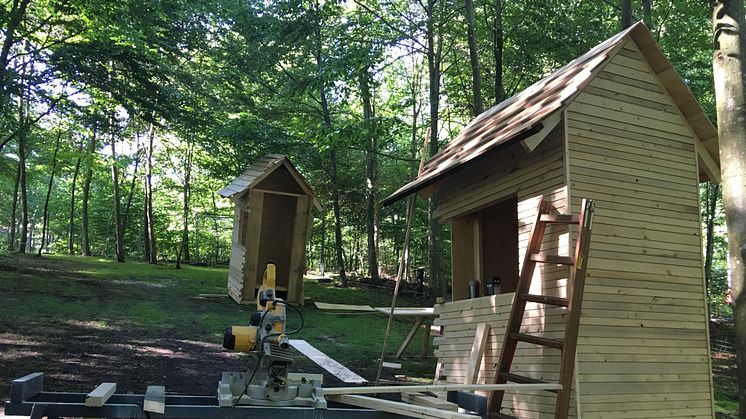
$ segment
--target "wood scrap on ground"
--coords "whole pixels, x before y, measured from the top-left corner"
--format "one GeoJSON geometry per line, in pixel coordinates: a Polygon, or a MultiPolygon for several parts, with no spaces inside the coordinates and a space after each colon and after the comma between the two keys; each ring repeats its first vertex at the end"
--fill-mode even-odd
{"type": "Polygon", "coordinates": [[[290,340],[290,345],[300,352],[302,354],[342,381],[346,383],[362,384],[367,382],[367,380],[347,368],[338,362],[328,356],[304,340],[290,340]]]}
{"type": "Polygon", "coordinates": [[[372,306],[366,305],[355,305],[341,304],[337,304],[318,302],[313,302],[318,309],[325,310],[353,311],[371,312],[375,311],[372,306]]]}

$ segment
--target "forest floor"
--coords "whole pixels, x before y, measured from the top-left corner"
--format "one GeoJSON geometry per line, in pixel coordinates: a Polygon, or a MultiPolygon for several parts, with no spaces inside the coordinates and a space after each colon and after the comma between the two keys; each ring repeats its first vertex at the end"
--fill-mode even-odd
{"type": "MultiPolygon", "coordinates": [[[[173,266],[130,262],[119,264],[108,259],[47,255],[42,257],[0,254],[0,401],[8,399],[10,380],[38,371],[45,373],[45,388],[51,391],[89,391],[102,382],[118,382],[117,391],[143,393],[148,385],[165,385],[169,393],[214,394],[221,371],[244,371],[250,364],[244,355],[222,350],[222,333],[227,326],[247,323],[253,307],[239,305],[229,298],[199,298],[200,293],[224,293],[228,269],[186,266],[177,271],[173,266]]],[[[379,313],[335,314],[307,305],[301,308],[305,318],[305,328],[293,338],[304,339],[365,378],[374,380],[387,317],[379,313]]],[[[390,306],[390,292],[350,287],[343,289],[307,279],[304,293],[316,302],[390,306]]],[[[412,343],[411,354],[397,374],[405,374],[410,382],[431,379],[436,364],[433,357],[422,359],[418,357],[422,341],[419,337],[412,343]]],[[[389,346],[393,353],[412,325],[409,321],[395,321],[389,346]]],[[[320,367],[298,353],[291,371],[323,373],[320,367]]],[[[289,311],[288,329],[298,326],[298,319],[289,311]]],[[[341,385],[332,375],[325,374],[324,384],[341,385]]],[[[416,303],[403,299],[402,305],[416,303]]]]}
{"type": "MultiPolygon", "coordinates": [[[[199,298],[200,293],[224,293],[227,269],[187,266],[179,270],[166,264],[156,265],[134,262],[120,264],[108,259],[47,255],[43,257],[0,254],[0,401],[7,399],[11,380],[36,371],[45,372],[45,388],[57,391],[89,391],[102,382],[118,382],[118,392],[143,393],[148,385],[161,384],[174,393],[213,394],[221,371],[244,371],[249,365],[244,355],[223,350],[221,344],[224,327],[246,323],[253,308],[239,305],[229,298],[199,298]]],[[[364,313],[341,314],[318,310],[310,304],[301,308],[305,318],[305,327],[298,335],[367,379],[374,379],[386,320],[384,315],[364,313]]],[[[313,300],[331,303],[389,306],[391,292],[352,287],[344,289],[306,279],[305,294],[313,300]]],[[[736,418],[737,405],[734,355],[714,353],[713,363],[717,418],[736,418]]],[[[432,357],[421,359],[416,355],[422,343],[419,337],[414,342],[399,374],[405,374],[410,382],[432,379],[435,361],[432,357]]],[[[389,346],[392,354],[411,327],[409,321],[395,321],[389,346]]],[[[294,371],[321,373],[320,367],[298,354],[292,367],[294,371]]],[[[341,385],[333,376],[325,374],[325,384],[341,385]]],[[[288,328],[295,328],[297,321],[290,311],[288,328]]],[[[416,305],[416,301],[403,298],[399,305],[416,305]]]]}

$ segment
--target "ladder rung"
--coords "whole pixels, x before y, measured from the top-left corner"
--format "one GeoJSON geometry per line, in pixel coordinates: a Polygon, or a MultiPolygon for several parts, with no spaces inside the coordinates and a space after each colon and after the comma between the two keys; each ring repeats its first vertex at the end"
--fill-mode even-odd
{"type": "Polygon", "coordinates": [[[563,341],[559,339],[553,339],[520,333],[511,333],[510,337],[516,340],[534,344],[551,348],[562,349],[564,345],[563,341]]]}
{"type": "Polygon", "coordinates": [[[543,214],[539,217],[541,222],[551,223],[574,224],[579,224],[580,219],[579,215],[573,214],[564,214],[560,215],[550,214],[543,214]]]}
{"type": "Polygon", "coordinates": [[[519,297],[524,301],[534,302],[537,303],[566,307],[570,304],[567,298],[554,297],[550,296],[543,295],[529,294],[520,294],[519,297]]]}
{"type": "Polygon", "coordinates": [[[557,264],[568,265],[575,265],[574,257],[566,256],[553,255],[549,255],[541,253],[536,253],[531,255],[531,261],[545,263],[557,264]]]}

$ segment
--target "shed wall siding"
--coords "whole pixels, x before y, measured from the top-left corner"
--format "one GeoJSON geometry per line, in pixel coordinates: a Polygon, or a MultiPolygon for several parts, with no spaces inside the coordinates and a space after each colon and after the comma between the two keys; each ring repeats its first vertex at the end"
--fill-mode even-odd
{"type": "MultiPolygon", "coordinates": [[[[533,153],[526,155],[518,145],[480,163],[474,165],[473,169],[452,177],[438,189],[438,216],[444,220],[458,218],[511,196],[517,196],[519,260],[522,264],[540,196],[552,202],[556,212],[566,213],[567,189],[565,185],[563,124],[559,124],[533,153]]],[[[513,294],[504,294],[499,296],[451,302],[440,306],[441,315],[435,323],[444,326],[444,337],[440,339],[437,355],[448,383],[464,383],[469,356],[478,323],[487,322],[491,325],[487,347],[478,380],[481,384],[493,378],[496,369],[512,301],[513,294]]],[[[558,379],[560,351],[521,343],[518,349],[512,372],[553,382],[558,379]]],[[[512,409],[512,414],[524,418],[551,418],[554,413],[555,396],[550,393],[521,391],[520,394],[507,393],[503,407],[512,409]]],[[[565,324],[564,308],[549,309],[529,303],[524,320],[524,331],[549,338],[562,338],[565,324]]],[[[539,264],[536,269],[532,285],[532,293],[564,296],[568,273],[568,267],[539,264]]],[[[568,230],[565,225],[550,225],[546,230],[542,250],[551,253],[567,255],[568,230]]],[[[470,254],[453,248],[452,254],[470,254]]],[[[458,246],[459,242],[455,236],[453,243],[458,246]]]]}
{"type": "Polygon", "coordinates": [[[694,135],[634,44],[628,44],[567,109],[567,121],[570,192],[573,212],[579,211],[581,197],[594,198],[596,206],[578,345],[581,414],[584,419],[604,418],[713,417],[707,324],[704,296],[698,194],[698,178],[694,135]]]}

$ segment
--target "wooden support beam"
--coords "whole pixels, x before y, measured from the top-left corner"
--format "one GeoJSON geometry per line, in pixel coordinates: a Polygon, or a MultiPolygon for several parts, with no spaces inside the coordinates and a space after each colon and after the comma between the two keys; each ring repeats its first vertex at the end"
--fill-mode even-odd
{"type": "Polygon", "coordinates": [[[700,162],[700,167],[714,183],[720,183],[720,169],[717,164],[702,143],[702,142],[695,138],[696,149],[700,162]]]}
{"type": "Polygon", "coordinates": [[[363,396],[349,395],[333,395],[326,398],[329,400],[359,407],[368,408],[401,415],[418,418],[439,419],[479,419],[479,416],[449,411],[445,411],[430,407],[422,406],[414,406],[409,404],[363,396]]]}
{"type": "Polygon", "coordinates": [[[401,357],[403,353],[411,343],[418,330],[423,323],[425,319],[424,317],[419,317],[415,322],[414,326],[412,328],[409,332],[404,341],[397,352],[395,356],[397,359],[401,357]]]}
{"type": "Polygon", "coordinates": [[[165,386],[148,386],[146,392],[143,405],[143,410],[149,412],[164,414],[165,410],[165,386]]]}
{"type": "Polygon", "coordinates": [[[85,401],[85,406],[92,407],[102,407],[114,393],[116,390],[116,383],[102,383],[94,390],[87,394],[85,401]]]}
{"type": "Polygon", "coordinates": [[[358,387],[338,387],[322,388],[323,396],[334,395],[365,394],[400,393],[438,392],[457,391],[495,391],[499,390],[508,391],[537,390],[558,390],[562,388],[561,384],[551,383],[527,384],[512,383],[505,384],[449,384],[415,385],[380,386],[358,387]]]}
{"type": "Polygon", "coordinates": [[[472,384],[476,383],[479,373],[483,356],[486,346],[487,340],[489,333],[489,323],[480,323],[477,327],[474,340],[467,367],[465,384],[472,384]]]}

